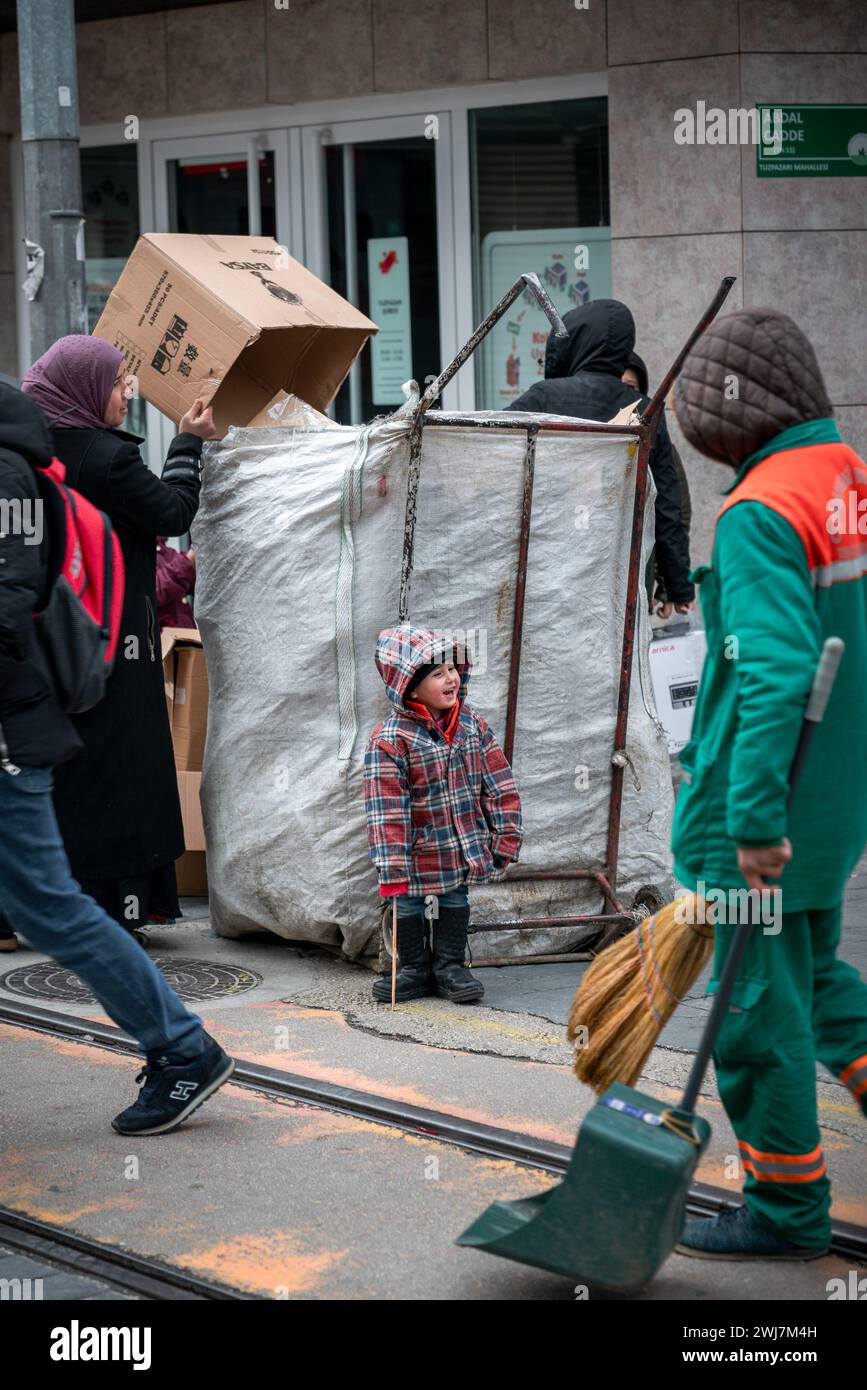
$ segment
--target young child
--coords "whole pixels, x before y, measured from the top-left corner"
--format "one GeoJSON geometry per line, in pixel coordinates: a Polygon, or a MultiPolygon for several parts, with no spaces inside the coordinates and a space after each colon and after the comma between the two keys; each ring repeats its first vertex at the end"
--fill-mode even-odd
{"type": "MultiPolygon", "coordinates": [[[[469,911],[467,883],[501,879],[508,863],[518,860],[522,839],[521,803],[509,764],[485,721],[465,704],[471,664],[467,654],[446,635],[406,624],[380,633],[375,659],[394,710],[372,733],[365,754],[365,797],[371,858],[379,871],[381,897],[397,896],[398,966],[395,997],[399,1002],[435,993],[453,1002],[469,1003],[482,999],[484,988],[465,966],[469,911]],[[429,919],[432,941],[426,939],[429,919]]],[[[376,981],[372,995],[381,1003],[391,1000],[391,978],[376,981]]]]}

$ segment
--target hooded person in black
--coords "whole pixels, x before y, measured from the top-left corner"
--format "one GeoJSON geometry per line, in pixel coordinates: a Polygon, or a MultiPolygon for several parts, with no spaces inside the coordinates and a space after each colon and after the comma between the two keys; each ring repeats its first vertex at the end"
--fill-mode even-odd
{"type": "MultiPolygon", "coordinates": [[[[601,422],[608,422],[625,406],[634,404],[639,411],[649,404],[647,395],[636,396],[636,390],[620,380],[635,346],[635,322],[629,309],[617,300],[599,300],[567,312],[563,320],[568,332],[566,337],[548,336],[545,359],[545,380],[536,382],[508,408],[536,413],[563,415],[601,422]]],[[[655,506],[657,563],[666,597],[671,602],[683,606],[694,601],[694,588],[689,578],[688,532],[683,520],[680,487],[664,415],[660,419],[650,459],[650,468],[657,491],[655,506]]]]}
{"type": "MultiPolygon", "coordinates": [[[[64,715],[56,699],[44,655],[37,637],[32,615],[45,605],[48,576],[47,543],[25,532],[0,515],[0,761],[27,767],[55,766],[68,760],[82,747],[71,721],[64,715]]],[[[37,519],[42,513],[34,467],[48,468],[53,456],[52,440],[45,418],[35,402],[13,387],[0,383],[0,497],[12,520],[19,514],[37,519]]]]}

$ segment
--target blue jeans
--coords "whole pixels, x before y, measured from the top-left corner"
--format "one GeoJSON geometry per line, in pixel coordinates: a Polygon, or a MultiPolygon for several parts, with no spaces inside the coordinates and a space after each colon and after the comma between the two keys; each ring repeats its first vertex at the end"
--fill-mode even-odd
{"type": "Polygon", "coordinates": [[[176,1057],[193,1058],[201,1052],[204,1042],[201,1019],[189,1012],[136,941],[87,896],[73,879],[58,828],[51,797],[53,781],[51,768],[22,768],[17,776],[0,769],[0,904],[31,945],[73,972],[90,988],[108,1015],[148,1053],[170,1052],[176,1057]]]}
{"type": "MultiPolygon", "coordinates": [[[[422,896],[400,896],[397,900],[397,916],[399,921],[414,917],[424,917],[426,898],[422,896]]],[[[465,883],[445,893],[430,896],[435,896],[440,907],[451,908],[462,908],[468,906],[468,889],[465,883]]]]}

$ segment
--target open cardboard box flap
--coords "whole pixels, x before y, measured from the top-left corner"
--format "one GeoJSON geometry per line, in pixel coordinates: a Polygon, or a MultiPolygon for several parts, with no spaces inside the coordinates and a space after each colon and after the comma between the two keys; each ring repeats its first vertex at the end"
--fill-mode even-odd
{"type": "Polygon", "coordinates": [[[196,628],[182,628],[166,627],[161,630],[161,658],[163,662],[175,647],[188,646],[202,648],[203,644],[200,634],[196,628]]]}
{"type": "Polygon", "coordinates": [[[93,331],[123,351],[126,372],[136,378],[140,395],[176,421],[198,397],[212,404],[219,436],[232,425],[248,425],[281,390],[292,393],[322,412],[327,409],[368,337],[377,330],[376,325],[294,259],[273,238],[152,233],[140,237],[93,331]]]}

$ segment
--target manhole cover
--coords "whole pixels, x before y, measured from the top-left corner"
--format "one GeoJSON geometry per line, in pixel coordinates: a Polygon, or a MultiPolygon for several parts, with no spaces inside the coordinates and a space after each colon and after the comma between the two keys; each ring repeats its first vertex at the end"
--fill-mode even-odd
{"type": "MultiPolygon", "coordinates": [[[[161,971],[169,984],[183,1000],[204,1001],[249,991],[262,983],[262,976],[251,970],[199,960],[155,957],[152,961],[161,971]]],[[[15,969],[0,977],[0,986],[8,992],[26,997],[68,1002],[91,1003],[96,1001],[90,990],[74,973],[51,961],[43,961],[15,969]]]]}

